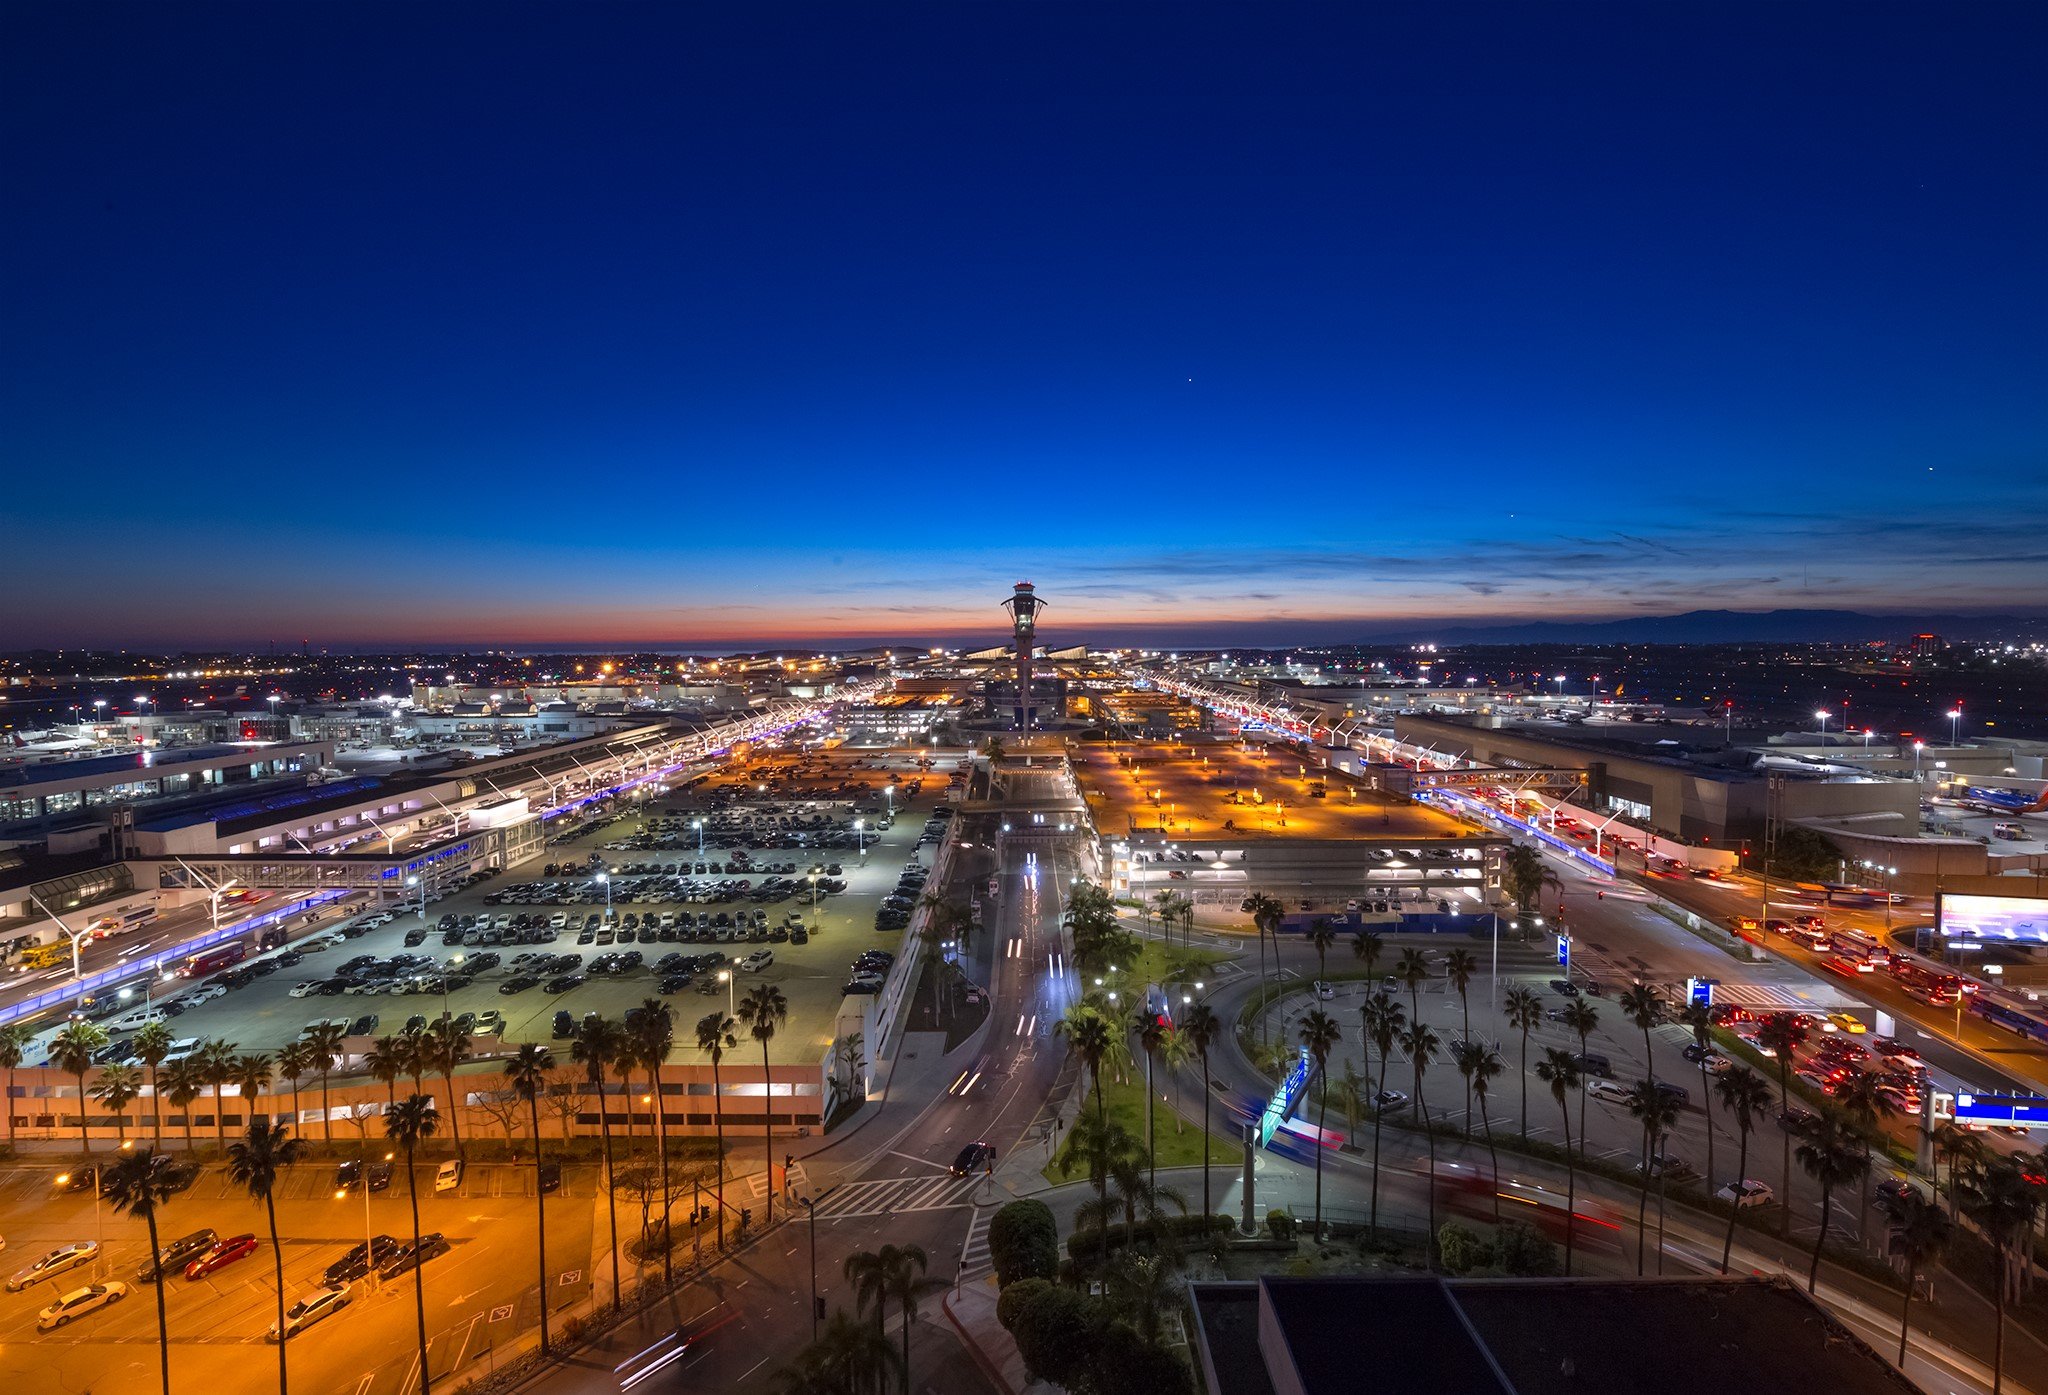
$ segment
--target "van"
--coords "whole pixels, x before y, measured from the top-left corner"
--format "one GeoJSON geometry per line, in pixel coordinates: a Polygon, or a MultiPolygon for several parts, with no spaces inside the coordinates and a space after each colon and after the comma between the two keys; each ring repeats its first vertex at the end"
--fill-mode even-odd
{"type": "Polygon", "coordinates": [[[453,1191],[461,1185],[464,1172],[464,1163],[458,1159],[451,1159],[442,1163],[437,1170],[435,1181],[435,1190],[437,1194],[453,1191]]]}

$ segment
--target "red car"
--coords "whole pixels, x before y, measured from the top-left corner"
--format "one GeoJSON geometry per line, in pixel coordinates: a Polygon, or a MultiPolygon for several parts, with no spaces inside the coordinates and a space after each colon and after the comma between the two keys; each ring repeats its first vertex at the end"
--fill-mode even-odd
{"type": "Polygon", "coordinates": [[[255,1253],[260,1246],[255,1234],[245,1234],[219,1240],[197,1259],[188,1264],[184,1272],[186,1280],[195,1280],[211,1275],[229,1264],[255,1253]]]}

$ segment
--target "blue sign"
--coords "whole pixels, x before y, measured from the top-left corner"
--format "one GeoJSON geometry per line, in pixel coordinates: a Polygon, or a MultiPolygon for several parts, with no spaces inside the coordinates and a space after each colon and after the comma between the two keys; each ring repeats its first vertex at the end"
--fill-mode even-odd
{"type": "Polygon", "coordinates": [[[1956,1120],[1963,1121],[2034,1128],[2048,1128],[2048,1098],[2028,1095],[1978,1094],[1958,1092],[1954,1098],[1953,1113],[1956,1120]]]}
{"type": "Polygon", "coordinates": [[[1689,978],[1687,982],[1688,999],[1694,1006],[1709,1007],[1713,1002],[1713,991],[1719,980],[1710,978],[1689,978]]]}
{"type": "Polygon", "coordinates": [[[1565,934],[1559,934],[1556,938],[1556,963],[1563,968],[1569,968],[1570,960],[1570,937],[1565,934]]]}
{"type": "Polygon", "coordinates": [[[1294,1102],[1305,1087],[1313,1068],[1312,1059],[1306,1048],[1300,1048],[1294,1064],[1276,1090],[1265,1109],[1259,1125],[1259,1144],[1262,1148],[1268,1145],[1275,1131],[1291,1112],[1294,1102]]]}

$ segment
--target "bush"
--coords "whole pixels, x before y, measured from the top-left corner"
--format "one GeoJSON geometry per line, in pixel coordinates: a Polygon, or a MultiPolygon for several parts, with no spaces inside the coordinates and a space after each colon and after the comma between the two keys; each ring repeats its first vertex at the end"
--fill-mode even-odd
{"type": "Polygon", "coordinates": [[[1273,1239],[1281,1241],[1293,1240],[1297,1229],[1295,1219],[1284,1209],[1276,1208],[1268,1212],[1266,1220],[1268,1230],[1273,1239]]]}
{"type": "Polygon", "coordinates": [[[1476,1232],[1461,1223],[1453,1221],[1442,1224],[1438,1233],[1438,1246],[1441,1263],[1446,1272],[1452,1275],[1462,1275],[1490,1264],[1493,1258],[1492,1248],[1476,1232]]]}
{"type": "Polygon", "coordinates": [[[1067,1386],[1083,1373],[1083,1366],[1092,1348],[1091,1330],[1094,1326],[1094,1305],[1077,1291],[1049,1285],[1015,1308],[1010,1329],[1022,1359],[1033,1376],[1067,1386]]]}
{"type": "MultiPolygon", "coordinates": [[[[1197,1239],[1206,1243],[1218,1235],[1228,1233],[1234,1224],[1227,1216],[1207,1216],[1197,1215],[1164,1217],[1155,1222],[1141,1222],[1134,1236],[1140,1243],[1154,1238],[1167,1246],[1197,1239]]],[[[1102,1258],[1104,1246],[1103,1232],[1099,1228],[1090,1227],[1076,1232],[1067,1240],[1067,1251],[1076,1263],[1086,1266],[1102,1258]]],[[[1127,1227],[1120,1223],[1107,1228],[1107,1246],[1111,1252],[1130,1243],[1133,1238],[1127,1227]]]]}
{"type": "Polygon", "coordinates": [[[1010,1202],[999,1209],[991,1219],[987,1237],[991,1258],[999,1287],[1006,1288],[1014,1282],[1027,1278],[1048,1279],[1056,1277],[1059,1262],[1057,1224],[1051,1210],[1041,1202],[1027,1199],[1010,1202]]]}
{"type": "Polygon", "coordinates": [[[1017,1315],[1027,1303],[1038,1295],[1056,1286],[1046,1279],[1037,1277],[1026,1277],[1017,1280],[1002,1289],[997,1302],[997,1318],[1006,1331],[1011,1330],[1017,1315]]]}
{"type": "Polygon", "coordinates": [[[1523,1222],[1511,1222],[1500,1228],[1493,1245],[1494,1262],[1509,1275],[1520,1277],[1546,1277],[1558,1274],[1561,1269],[1558,1246],[1532,1227],[1523,1222]]]}
{"type": "Polygon", "coordinates": [[[1087,1357],[1083,1364],[1086,1387],[1096,1395],[1189,1395],[1193,1388],[1188,1368],[1164,1347],[1147,1341],[1130,1326],[1118,1321],[1099,1324],[1089,1337],[1087,1357]]]}

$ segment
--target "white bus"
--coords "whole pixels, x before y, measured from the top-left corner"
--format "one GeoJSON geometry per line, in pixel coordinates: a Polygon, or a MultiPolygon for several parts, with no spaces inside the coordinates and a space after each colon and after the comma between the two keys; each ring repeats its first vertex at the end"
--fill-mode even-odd
{"type": "Polygon", "coordinates": [[[158,916],[155,906],[136,906],[121,912],[100,917],[90,925],[90,938],[99,939],[131,932],[149,924],[158,916]]]}

